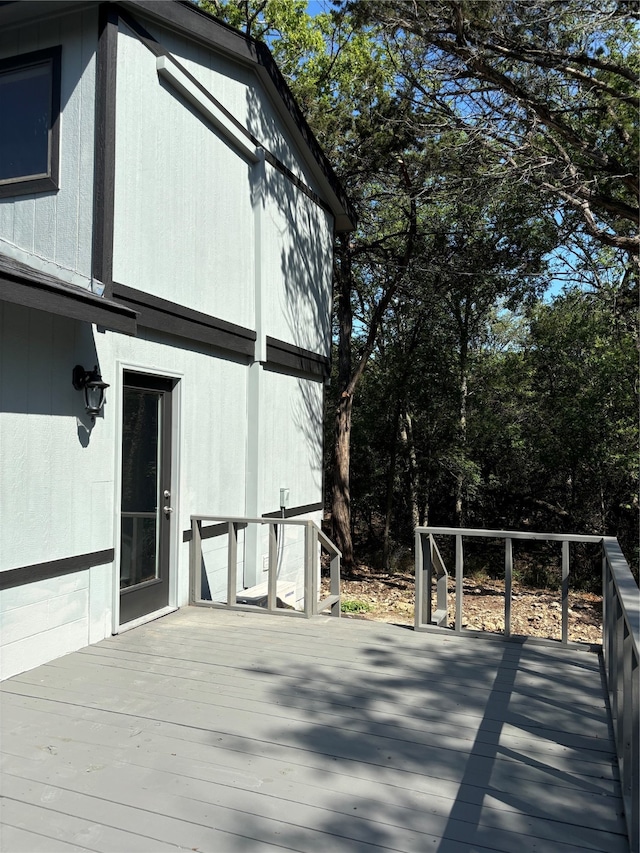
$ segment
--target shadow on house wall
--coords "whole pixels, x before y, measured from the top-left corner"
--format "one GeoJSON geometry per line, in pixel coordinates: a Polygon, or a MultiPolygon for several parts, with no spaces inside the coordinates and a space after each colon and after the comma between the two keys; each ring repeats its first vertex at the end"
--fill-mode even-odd
{"type": "MultiPolygon", "coordinates": [[[[72,373],[75,365],[80,364],[88,370],[100,365],[92,327],[87,323],[9,303],[0,302],[0,412],[67,417],[77,419],[79,439],[83,442],[82,434],[88,436],[92,426],[91,420],[85,411],[84,395],[72,386],[72,373]]],[[[110,382],[111,377],[105,376],[105,381],[110,382]]]]}

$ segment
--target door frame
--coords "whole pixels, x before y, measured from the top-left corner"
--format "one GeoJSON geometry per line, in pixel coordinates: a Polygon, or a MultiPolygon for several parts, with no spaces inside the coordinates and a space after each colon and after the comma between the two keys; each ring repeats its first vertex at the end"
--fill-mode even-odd
{"type": "Polygon", "coordinates": [[[114,556],[112,586],[112,634],[116,635],[174,610],[178,609],[178,571],[181,539],[180,530],[180,476],[181,394],[183,374],[168,370],[151,369],[146,365],[127,360],[116,360],[116,381],[115,396],[114,416],[116,420],[115,429],[114,518],[114,556]],[[168,379],[174,383],[171,395],[171,433],[170,437],[172,500],[173,512],[170,517],[170,543],[168,557],[169,574],[168,585],[168,602],[167,606],[120,625],[120,578],[122,457],[124,387],[124,377],[125,371],[160,379],[168,379]]]}

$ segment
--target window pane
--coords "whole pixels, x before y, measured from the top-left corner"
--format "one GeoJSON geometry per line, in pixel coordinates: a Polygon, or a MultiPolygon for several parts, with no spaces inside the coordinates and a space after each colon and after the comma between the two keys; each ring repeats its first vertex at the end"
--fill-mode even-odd
{"type": "Polygon", "coordinates": [[[146,518],[123,517],[121,531],[120,589],[123,589],[157,578],[156,518],[146,518]]]}
{"type": "Polygon", "coordinates": [[[51,123],[51,85],[52,65],[49,61],[38,65],[0,73],[0,181],[49,174],[49,131],[51,123]]]}
{"type": "Polygon", "coordinates": [[[158,459],[161,395],[157,392],[132,388],[124,388],[122,501],[122,512],[143,513],[156,511],[158,503],[158,459]]]}

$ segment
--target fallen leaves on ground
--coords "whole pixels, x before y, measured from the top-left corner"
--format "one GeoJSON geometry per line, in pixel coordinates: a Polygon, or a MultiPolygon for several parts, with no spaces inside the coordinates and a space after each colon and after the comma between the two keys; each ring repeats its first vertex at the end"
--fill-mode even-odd
{"type": "MultiPolygon", "coordinates": [[[[357,565],[350,577],[341,578],[341,596],[343,602],[361,603],[366,608],[359,612],[342,613],[345,618],[360,618],[402,624],[414,624],[415,580],[413,572],[385,572],[363,565],[357,565]]],[[[560,591],[526,588],[514,582],[512,597],[511,633],[555,639],[561,638],[562,612],[560,591]]],[[[504,583],[486,578],[464,578],[462,628],[498,633],[504,633],[504,583]]],[[[584,592],[569,592],[569,641],[601,644],[602,638],[602,605],[600,596],[584,592]]],[[[453,625],[455,617],[455,579],[450,577],[448,604],[449,625],[453,625]]],[[[323,577],[323,587],[328,594],[328,579],[323,577]]]]}

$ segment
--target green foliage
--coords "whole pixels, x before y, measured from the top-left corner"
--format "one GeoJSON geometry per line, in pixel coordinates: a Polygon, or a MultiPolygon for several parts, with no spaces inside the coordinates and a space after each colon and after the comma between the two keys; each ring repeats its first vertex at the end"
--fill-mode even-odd
{"type": "MultiPolygon", "coordinates": [[[[328,394],[325,448],[333,447],[334,413],[346,396],[352,401],[350,507],[360,546],[380,554],[380,540],[410,548],[415,522],[451,525],[461,504],[466,525],[609,534],[619,537],[628,559],[637,565],[638,493],[637,268],[627,259],[637,246],[638,76],[637,26],[626,3],[531,0],[429,0],[362,0],[334,5],[311,17],[303,0],[214,0],[200,4],[231,24],[267,42],[309,122],[351,196],[359,218],[359,228],[336,251],[336,347],[333,382],[328,394]],[[549,303],[541,294],[560,268],[565,275],[566,291],[549,303]]],[[[588,583],[593,569],[585,557],[580,582],[588,583]]],[[[526,570],[532,579],[538,570],[533,561],[526,570]]]]}
{"type": "Polygon", "coordinates": [[[638,74],[640,67],[637,10],[616,0],[566,0],[560,3],[543,0],[432,0],[418,4],[410,0],[353,0],[346,4],[363,24],[381,27],[400,62],[397,70],[406,82],[406,91],[416,93],[422,107],[413,114],[426,133],[454,123],[485,145],[494,170],[508,171],[524,185],[536,185],[566,211],[568,219],[605,244],[621,248],[634,255],[638,252],[638,74]]]}
{"type": "Polygon", "coordinates": [[[369,603],[355,599],[343,599],[341,602],[341,611],[347,613],[360,613],[369,612],[372,608],[369,603]]]}

